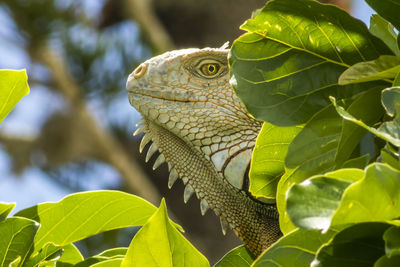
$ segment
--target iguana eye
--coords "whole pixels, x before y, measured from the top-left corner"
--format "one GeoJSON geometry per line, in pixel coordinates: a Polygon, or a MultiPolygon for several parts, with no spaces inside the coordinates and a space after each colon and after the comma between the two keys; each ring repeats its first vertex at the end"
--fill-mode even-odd
{"type": "Polygon", "coordinates": [[[207,78],[213,78],[220,74],[221,72],[221,64],[217,62],[209,60],[200,63],[198,69],[199,74],[204,77],[207,78]]]}
{"type": "Polygon", "coordinates": [[[203,64],[201,67],[201,71],[204,75],[208,76],[212,76],[216,74],[217,73],[219,69],[219,65],[218,65],[214,63],[206,63],[208,64],[203,64]]]}

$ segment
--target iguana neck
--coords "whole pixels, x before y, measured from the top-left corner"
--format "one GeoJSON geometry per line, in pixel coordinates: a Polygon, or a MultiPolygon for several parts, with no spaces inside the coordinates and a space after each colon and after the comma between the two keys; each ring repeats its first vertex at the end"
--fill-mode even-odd
{"type": "Polygon", "coordinates": [[[185,184],[184,198],[185,203],[194,192],[200,200],[200,208],[203,215],[210,208],[220,217],[223,233],[230,227],[256,256],[280,237],[277,211],[275,205],[262,203],[252,198],[246,187],[247,174],[256,138],[261,126],[260,122],[254,119],[248,114],[230,86],[227,62],[227,49],[200,49],[179,50],[167,53],[149,60],[139,66],[129,77],[127,87],[130,102],[144,117],[143,126],[139,131],[145,132],[141,145],[141,150],[149,141],[153,141],[148,151],[147,160],[159,149],[160,155],[155,162],[155,167],[164,162],[168,162],[170,170],[169,187],[179,176],[185,184]]]}

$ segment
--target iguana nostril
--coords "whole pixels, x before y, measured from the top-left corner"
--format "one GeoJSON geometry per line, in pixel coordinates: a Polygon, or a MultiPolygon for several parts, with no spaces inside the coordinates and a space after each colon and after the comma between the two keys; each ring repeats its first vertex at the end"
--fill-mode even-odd
{"type": "Polygon", "coordinates": [[[141,77],[146,73],[147,69],[147,64],[143,63],[141,64],[134,70],[133,75],[134,73],[134,78],[136,78],[136,79],[141,77]]]}

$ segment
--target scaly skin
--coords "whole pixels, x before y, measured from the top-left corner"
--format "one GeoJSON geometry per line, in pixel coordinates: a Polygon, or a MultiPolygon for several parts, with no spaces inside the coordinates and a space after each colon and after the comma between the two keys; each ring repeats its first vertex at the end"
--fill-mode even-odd
{"type": "Polygon", "coordinates": [[[166,161],[170,169],[169,187],[179,176],[186,185],[184,195],[185,203],[194,192],[200,200],[200,207],[203,215],[209,207],[220,217],[222,229],[225,234],[228,225],[254,254],[258,255],[281,236],[275,204],[266,204],[254,199],[248,191],[247,175],[252,153],[257,135],[262,124],[249,115],[229,84],[229,73],[227,60],[228,50],[206,48],[204,49],[188,49],[172,51],[153,58],[141,64],[128,78],[127,87],[130,103],[143,115],[143,127],[137,132],[145,132],[140,150],[150,141],[154,141],[148,150],[147,161],[156,150],[160,150],[160,156],[156,160],[154,168],[166,161]]]}

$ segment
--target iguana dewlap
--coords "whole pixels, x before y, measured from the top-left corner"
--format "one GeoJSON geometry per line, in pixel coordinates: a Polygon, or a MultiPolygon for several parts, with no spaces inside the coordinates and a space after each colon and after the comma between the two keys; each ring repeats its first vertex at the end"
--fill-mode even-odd
{"type": "Polygon", "coordinates": [[[234,92],[229,83],[228,54],[229,50],[206,48],[204,49],[187,49],[172,51],[150,59],[140,65],[128,78],[127,87],[130,102],[143,116],[143,126],[136,133],[145,132],[140,147],[140,152],[148,142],[152,141],[146,157],[146,162],[158,149],[160,153],[154,164],[154,169],[164,162],[168,163],[170,172],[168,184],[170,188],[179,176],[185,184],[184,199],[186,203],[194,192],[200,200],[200,208],[203,215],[210,208],[220,219],[223,233],[230,227],[252,252],[257,255],[274,242],[281,236],[276,208],[274,204],[265,204],[254,199],[248,191],[248,171],[252,152],[261,123],[250,116],[234,92]]]}

